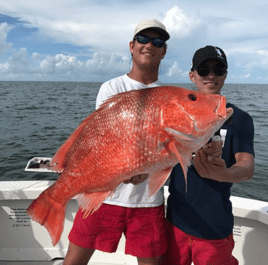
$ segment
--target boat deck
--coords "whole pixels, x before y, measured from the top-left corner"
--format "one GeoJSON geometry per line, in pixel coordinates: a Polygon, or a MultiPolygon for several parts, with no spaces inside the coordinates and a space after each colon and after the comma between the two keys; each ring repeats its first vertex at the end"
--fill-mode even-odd
{"type": "MultiPolygon", "coordinates": [[[[26,211],[31,202],[45,189],[53,183],[53,181],[11,181],[7,182],[0,182],[0,265],[18,265],[19,263],[23,265],[57,265],[61,264],[66,254],[68,246],[68,235],[73,223],[74,217],[78,207],[75,199],[71,200],[67,206],[64,230],[60,242],[53,248],[50,237],[45,228],[35,222],[27,215],[26,211]]],[[[268,202],[254,200],[237,197],[231,197],[235,219],[235,224],[233,232],[235,243],[234,255],[239,261],[239,265],[263,265],[267,264],[268,256],[268,202]]],[[[137,265],[137,261],[134,257],[124,254],[125,238],[122,236],[117,252],[112,254],[98,251],[95,252],[89,264],[94,265],[137,265]]],[[[165,200],[168,195],[168,190],[165,186],[165,200]]]]}

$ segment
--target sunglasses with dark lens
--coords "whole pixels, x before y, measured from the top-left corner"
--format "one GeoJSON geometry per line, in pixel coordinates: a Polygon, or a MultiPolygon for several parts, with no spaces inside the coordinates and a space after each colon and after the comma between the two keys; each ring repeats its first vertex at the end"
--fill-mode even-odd
{"type": "Polygon", "coordinates": [[[139,42],[138,43],[142,44],[146,44],[150,41],[152,40],[153,45],[156,47],[161,48],[165,46],[165,41],[163,39],[156,37],[152,38],[148,36],[144,35],[138,35],[133,39],[135,39],[139,42]]]}
{"type": "Polygon", "coordinates": [[[197,70],[198,75],[203,77],[208,75],[211,71],[217,76],[222,76],[227,72],[227,68],[226,67],[222,67],[214,66],[216,67],[201,66],[203,67],[199,67],[195,70],[197,70]]]}

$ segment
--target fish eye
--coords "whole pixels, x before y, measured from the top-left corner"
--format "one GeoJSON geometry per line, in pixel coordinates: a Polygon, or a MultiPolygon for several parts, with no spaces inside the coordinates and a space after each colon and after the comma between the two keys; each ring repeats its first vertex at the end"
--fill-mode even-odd
{"type": "Polygon", "coordinates": [[[189,94],[188,97],[191,101],[196,101],[197,100],[197,96],[194,94],[189,94]]]}

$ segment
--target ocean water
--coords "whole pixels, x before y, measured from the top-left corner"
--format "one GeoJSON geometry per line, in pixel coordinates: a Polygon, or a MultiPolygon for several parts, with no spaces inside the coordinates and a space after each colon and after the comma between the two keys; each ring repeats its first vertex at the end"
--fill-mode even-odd
{"type": "MultiPolygon", "coordinates": [[[[34,157],[52,157],[60,146],[74,130],[84,118],[88,116],[95,108],[95,101],[101,83],[73,82],[0,82],[0,181],[23,180],[41,180],[39,179],[51,180],[56,179],[58,175],[51,173],[41,173],[25,172],[24,169],[28,161],[34,157]]],[[[222,94],[226,96],[229,102],[235,104],[242,109],[248,112],[253,118],[255,129],[255,133],[254,146],[256,155],[254,177],[252,181],[235,184],[232,189],[232,195],[255,199],[259,200],[268,201],[268,106],[267,85],[235,84],[226,84],[222,90],[222,94]]],[[[193,84],[172,84],[175,85],[194,89],[193,84]]]]}

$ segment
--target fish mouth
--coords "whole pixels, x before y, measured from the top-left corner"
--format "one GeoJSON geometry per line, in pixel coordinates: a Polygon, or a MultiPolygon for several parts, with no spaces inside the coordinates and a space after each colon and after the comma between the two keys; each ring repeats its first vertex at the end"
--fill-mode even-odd
{"type": "Polygon", "coordinates": [[[227,108],[226,110],[226,98],[222,96],[220,96],[220,98],[216,107],[214,110],[214,113],[217,114],[220,119],[224,119],[225,120],[229,119],[232,114],[233,114],[233,109],[231,108],[227,108]]]}
{"type": "Polygon", "coordinates": [[[214,111],[214,112],[218,117],[219,119],[218,124],[215,130],[215,132],[219,130],[222,126],[222,125],[226,123],[226,121],[230,120],[229,123],[233,123],[232,122],[230,118],[232,115],[234,111],[233,110],[231,107],[227,108],[226,107],[226,98],[222,96],[220,96],[220,100],[219,100],[217,105],[214,111]]]}
{"type": "Polygon", "coordinates": [[[226,109],[226,114],[227,112],[226,119],[227,121],[232,115],[234,111],[233,108],[230,107],[226,109]]]}
{"type": "Polygon", "coordinates": [[[218,117],[221,117],[219,118],[224,119],[226,115],[226,111],[225,113],[223,106],[227,105],[223,103],[225,103],[225,97],[224,99],[221,95],[220,98],[217,104],[217,105],[214,110],[214,113],[218,115],[218,117]]]}

